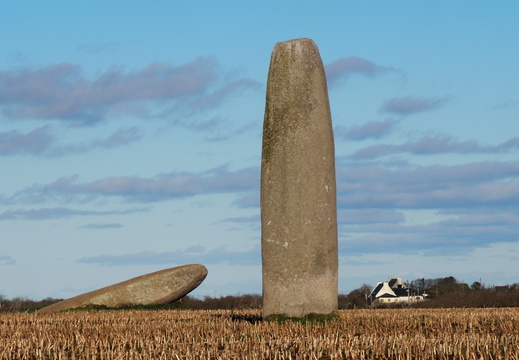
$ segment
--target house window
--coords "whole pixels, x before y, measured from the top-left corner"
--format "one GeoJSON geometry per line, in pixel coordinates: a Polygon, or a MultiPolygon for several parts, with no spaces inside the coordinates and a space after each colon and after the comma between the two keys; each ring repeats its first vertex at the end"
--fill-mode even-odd
{"type": "Polygon", "coordinates": [[[391,299],[387,299],[387,302],[391,302],[391,299]]]}

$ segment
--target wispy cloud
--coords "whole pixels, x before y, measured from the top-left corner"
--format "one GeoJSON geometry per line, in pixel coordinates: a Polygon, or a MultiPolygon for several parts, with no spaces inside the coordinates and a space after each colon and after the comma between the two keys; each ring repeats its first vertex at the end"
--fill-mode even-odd
{"type": "MultiPolygon", "coordinates": [[[[387,167],[382,163],[350,163],[340,157],[337,162],[337,188],[339,233],[341,256],[376,253],[433,255],[466,254],[476,248],[502,242],[519,242],[519,212],[516,205],[519,201],[519,162],[478,162],[456,165],[407,166],[399,167],[391,164],[387,167]],[[407,214],[416,214],[415,209],[435,216],[426,215],[416,224],[414,220],[408,221],[407,214]]],[[[250,192],[235,203],[243,207],[260,207],[258,192],[250,192]]],[[[225,219],[241,226],[260,222],[258,215],[225,219]]]]}
{"type": "Polygon", "coordinates": [[[257,190],[257,191],[245,194],[242,194],[238,199],[234,201],[234,205],[245,208],[259,208],[260,206],[260,201],[259,186],[257,190]]]}
{"type": "Polygon", "coordinates": [[[58,145],[48,148],[44,154],[50,157],[59,157],[77,153],[83,153],[98,149],[110,149],[131,144],[143,138],[143,135],[140,129],[136,127],[132,127],[130,128],[121,128],[115,131],[114,133],[103,139],[95,139],[77,144],[58,145]]]}
{"type": "Polygon", "coordinates": [[[48,125],[33,130],[27,133],[22,133],[16,130],[4,132],[0,132],[0,156],[5,155],[10,155],[19,154],[24,155],[28,154],[32,155],[36,155],[46,151],[52,144],[54,140],[54,136],[50,133],[48,125]]]}
{"type": "Polygon", "coordinates": [[[519,201],[519,162],[475,162],[467,164],[447,166],[441,165],[399,169],[389,169],[373,164],[344,164],[337,170],[338,207],[352,209],[443,209],[456,208],[460,209],[510,207],[519,201]]]}
{"type": "Polygon", "coordinates": [[[340,140],[357,141],[363,140],[371,138],[379,138],[390,133],[398,122],[398,120],[389,119],[384,121],[371,121],[359,126],[345,127],[341,125],[336,126],[334,130],[335,137],[340,140]]]}
{"type": "Polygon", "coordinates": [[[141,69],[131,71],[115,66],[92,78],[87,77],[79,65],[68,63],[54,64],[39,68],[29,67],[14,70],[0,71],[0,109],[4,117],[14,120],[19,119],[63,120],[71,124],[91,124],[104,120],[109,116],[136,115],[142,118],[149,118],[167,115],[174,111],[191,112],[216,107],[230,95],[239,91],[258,87],[258,83],[250,79],[238,78],[229,73],[222,72],[215,58],[209,57],[201,57],[183,65],[177,66],[160,63],[155,63],[141,69]]]}
{"type": "Polygon", "coordinates": [[[0,256],[0,265],[12,265],[16,263],[16,260],[10,256],[0,256]]]}
{"type": "Polygon", "coordinates": [[[513,108],[519,106],[519,100],[510,100],[503,102],[492,107],[491,110],[500,110],[513,108]]]}
{"type": "Polygon", "coordinates": [[[256,224],[260,222],[260,216],[261,215],[257,214],[256,215],[237,217],[233,217],[224,219],[221,221],[229,222],[247,224],[253,223],[256,224]]]}
{"type": "Polygon", "coordinates": [[[130,144],[137,141],[142,138],[142,133],[137,127],[127,128],[121,128],[106,138],[102,139],[95,139],[78,144],[58,144],[56,137],[52,133],[50,126],[44,126],[25,133],[17,131],[0,132],[0,156],[19,155],[27,155],[45,157],[57,157],[66,156],[77,153],[82,153],[98,149],[109,149],[130,144]]]}
{"type": "Polygon", "coordinates": [[[424,98],[411,96],[407,96],[399,98],[394,98],[387,101],[383,104],[379,110],[381,112],[389,113],[403,116],[418,113],[430,111],[438,108],[448,102],[450,98],[446,97],[424,98]]]}
{"type": "Polygon", "coordinates": [[[489,246],[496,243],[517,242],[519,237],[519,214],[502,211],[476,214],[460,214],[455,218],[419,225],[397,224],[363,224],[355,226],[345,226],[340,229],[343,233],[354,234],[341,241],[341,253],[349,255],[363,253],[370,253],[419,254],[427,256],[432,255],[467,255],[476,248],[489,246]]]}
{"type": "Polygon", "coordinates": [[[504,142],[497,145],[481,145],[477,140],[472,140],[460,141],[453,137],[448,135],[430,135],[414,141],[410,141],[400,145],[380,144],[369,146],[358,150],[349,156],[350,159],[372,159],[384,156],[402,153],[408,153],[416,155],[427,155],[453,153],[464,154],[502,153],[519,149],[519,138],[512,138],[504,142]]]}
{"type": "Polygon", "coordinates": [[[390,72],[396,72],[397,70],[391,67],[382,66],[368,60],[354,56],[342,57],[324,66],[326,74],[328,86],[332,87],[338,84],[342,80],[352,75],[357,74],[373,77],[390,72]]]}
{"type": "Polygon", "coordinates": [[[213,193],[239,193],[259,189],[259,169],[254,167],[233,171],[229,170],[227,166],[222,166],[200,173],[175,172],[158,175],[152,178],[147,178],[132,176],[109,177],[86,183],[78,183],[78,176],[62,177],[47,185],[35,185],[19,192],[7,198],[3,198],[4,202],[15,201],[30,202],[39,202],[51,199],[78,199],[115,196],[124,198],[130,201],[145,202],[152,202],[213,193]]]}
{"type": "Polygon", "coordinates": [[[213,91],[204,93],[203,96],[187,98],[186,101],[186,108],[192,111],[196,111],[209,109],[217,107],[227,98],[232,95],[248,89],[257,89],[261,88],[260,83],[254,80],[248,79],[239,79],[237,80],[232,80],[227,82],[213,91]]]}
{"type": "Polygon", "coordinates": [[[108,138],[100,140],[95,140],[87,147],[94,148],[112,148],[132,143],[142,138],[141,131],[136,127],[132,127],[130,128],[121,128],[109,136],[108,138]]]}
{"type": "MultiPolygon", "coordinates": [[[[347,158],[337,158],[337,181],[338,205],[340,209],[439,209],[479,207],[488,208],[511,206],[519,201],[519,162],[476,162],[458,165],[436,165],[416,167],[402,167],[373,163],[348,162],[347,158]]],[[[132,176],[109,177],[89,182],[79,182],[77,176],[60,178],[53,182],[45,185],[34,185],[11,195],[2,197],[3,203],[37,203],[54,200],[85,202],[111,197],[118,197],[133,202],[155,202],[201,195],[223,193],[232,194],[237,197],[234,204],[241,207],[259,207],[259,167],[253,167],[233,170],[224,166],[198,173],[168,173],[149,178],[132,176]]],[[[64,208],[44,208],[35,210],[9,210],[0,215],[0,218],[29,218],[61,216],[80,214],[72,209],[64,208]]],[[[387,221],[398,221],[398,214],[386,213],[387,221]]],[[[83,214],[89,215],[89,210],[83,214]]]]}
{"type": "Polygon", "coordinates": [[[236,124],[232,124],[226,119],[219,116],[216,116],[208,119],[196,121],[190,121],[186,123],[181,123],[177,124],[187,129],[206,134],[204,139],[210,142],[218,142],[225,141],[231,138],[242,134],[250,130],[257,128],[258,126],[257,122],[248,122],[235,127],[236,124]]]}
{"type": "Polygon", "coordinates": [[[234,217],[222,219],[221,222],[224,222],[234,224],[235,226],[227,230],[238,230],[249,229],[255,231],[259,233],[261,230],[261,219],[260,214],[250,216],[234,217]]]}
{"type": "Polygon", "coordinates": [[[116,255],[103,255],[81,258],[76,261],[80,263],[97,265],[114,266],[141,265],[160,265],[164,264],[173,265],[180,265],[193,263],[212,264],[245,265],[259,265],[261,260],[260,247],[258,246],[248,250],[240,251],[228,251],[225,246],[218,247],[207,251],[201,246],[191,246],[189,248],[172,252],[163,252],[159,253],[153,252],[143,252],[130,254],[116,255]]]}
{"type": "Polygon", "coordinates": [[[344,224],[366,224],[389,223],[400,223],[404,222],[405,218],[403,213],[397,210],[393,209],[342,209],[338,214],[338,222],[344,224]]]}
{"type": "Polygon", "coordinates": [[[52,208],[24,209],[7,210],[0,214],[0,220],[39,220],[58,219],[69,218],[78,216],[121,215],[129,214],[137,212],[144,212],[149,211],[149,208],[132,208],[120,211],[100,211],[80,210],[62,207],[56,207],[52,208]]]}
{"type": "Polygon", "coordinates": [[[123,225],[118,223],[91,223],[93,224],[89,224],[81,226],[80,227],[80,228],[91,229],[114,229],[123,227],[123,225]]]}
{"type": "Polygon", "coordinates": [[[227,129],[222,130],[218,129],[219,130],[214,131],[212,135],[206,137],[206,140],[210,142],[219,142],[224,141],[229,139],[243,134],[257,127],[257,123],[249,122],[235,129],[229,130],[225,130],[227,129]]]}

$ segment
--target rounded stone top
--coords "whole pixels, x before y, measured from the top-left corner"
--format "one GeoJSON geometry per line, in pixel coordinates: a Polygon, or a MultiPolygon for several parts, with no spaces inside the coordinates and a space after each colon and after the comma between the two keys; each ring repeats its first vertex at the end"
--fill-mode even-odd
{"type": "Polygon", "coordinates": [[[275,45],[282,44],[288,45],[297,44],[302,44],[306,43],[315,45],[315,43],[312,39],[308,38],[296,38],[298,39],[293,39],[280,42],[279,42],[275,45]]]}
{"type": "Polygon", "coordinates": [[[308,38],[299,38],[277,43],[274,48],[273,52],[273,56],[278,52],[283,52],[290,51],[292,57],[300,57],[303,55],[307,56],[310,53],[317,53],[318,55],[318,50],[317,46],[314,41],[308,38]]]}

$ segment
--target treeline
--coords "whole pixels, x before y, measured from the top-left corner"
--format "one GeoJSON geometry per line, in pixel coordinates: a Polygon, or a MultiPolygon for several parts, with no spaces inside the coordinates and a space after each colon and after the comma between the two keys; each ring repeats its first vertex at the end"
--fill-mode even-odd
{"type": "Polygon", "coordinates": [[[16,297],[12,299],[7,299],[0,295],[0,312],[23,312],[37,310],[62,300],[62,299],[47,298],[38,301],[29,299],[25,297],[16,297]]]}
{"type": "MultiPolygon", "coordinates": [[[[418,279],[406,283],[408,289],[411,296],[426,294],[426,301],[417,302],[412,304],[404,303],[378,305],[378,307],[404,307],[427,308],[453,308],[470,307],[474,308],[489,307],[519,307],[519,283],[515,283],[511,285],[488,287],[477,281],[470,284],[458,281],[455,277],[449,276],[449,277],[430,279],[418,279]]],[[[365,284],[346,295],[339,295],[339,307],[344,309],[365,308],[370,307],[368,298],[372,290],[370,285],[365,284]]]]}
{"type": "MultiPolygon", "coordinates": [[[[426,301],[418,302],[412,304],[402,303],[391,305],[391,307],[447,308],[477,307],[519,307],[519,282],[511,285],[487,287],[479,282],[475,282],[470,285],[451,277],[431,279],[419,279],[406,283],[411,295],[418,295],[427,294],[426,301]]],[[[257,294],[242,294],[244,295],[215,297],[206,296],[202,298],[187,296],[171,304],[160,306],[164,308],[207,309],[262,309],[262,296],[257,294]]],[[[6,299],[0,295],[0,312],[20,312],[37,310],[63,299],[47,298],[39,301],[23,298],[6,299]]],[[[372,286],[365,284],[347,294],[340,294],[338,299],[339,309],[347,309],[366,308],[370,307],[368,298],[372,290],[372,286]]]]}
{"type": "MultiPolygon", "coordinates": [[[[261,295],[255,294],[246,294],[242,295],[234,296],[212,297],[208,296],[202,298],[186,296],[178,300],[174,303],[156,306],[142,306],[142,308],[156,309],[159,308],[176,309],[176,308],[197,310],[202,309],[210,310],[223,309],[260,309],[262,306],[262,299],[261,295]]],[[[64,299],[47,298],[39,301],[18,297],[11,299],[6,299],[0,295],[0,312],[32,312],[62,300],[64,299]]],[[[102,310],[105,307],[95,307],[102,310]]]]}
{"type": "Polygon", "coordinates": [[[466,283],[457,281],[454,277],[450,276],[451,277],[428,280],[420,279],[410,283],[413,288],[419,289],[423,289],[428,296],[429,301],[414,304],[413,307],[430,308],[434,307],[439,308],[444,308],[453,307],[457,308],[466,307],[478,308],[487,307],[519,307],[519,283],[501,286],[492,286],[488,287],[478,281],[474,282],[470,285],[466,283]]]}

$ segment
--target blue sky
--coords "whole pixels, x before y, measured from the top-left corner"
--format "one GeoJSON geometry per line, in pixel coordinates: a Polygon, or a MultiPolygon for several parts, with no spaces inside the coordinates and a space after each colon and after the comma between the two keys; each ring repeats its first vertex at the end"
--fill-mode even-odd
{"type": "Polygon", "coordinates": [[[454,276],[460,281],[499,285],[519,282],[519,161],[519,46],[518,3],[507,1],[497,4],[487,1],[412,1],[242,2],[33,1],[4,3],[0,12],[0,266],[0,293],[7,297],[69,297],[156,270],[191,263],[203,263],[210,274],[193,296],[261,293],[259,177],[266,81],[271,51],[277,42],[303,37],[312,38],[318,45],[327,74],[336,150],[340,269],[339,289],[342,293],[398,275],[406,280],[454,276]]]}

